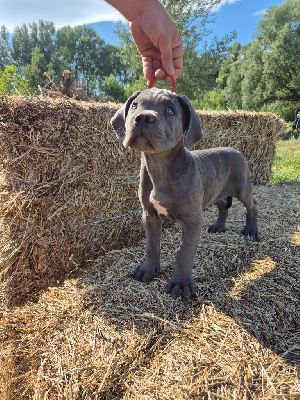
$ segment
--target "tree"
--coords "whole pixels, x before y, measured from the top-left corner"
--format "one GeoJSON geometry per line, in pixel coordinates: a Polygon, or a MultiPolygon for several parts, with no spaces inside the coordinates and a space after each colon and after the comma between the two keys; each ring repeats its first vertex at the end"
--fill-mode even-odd
{"type": "Polygon", "coordinates": [[[74,30],[69,26],[65,26],[61,28],[56,32],[56,40],[55,38],[56,50],[58,51],[59,57],[65,61],[69,66],[70,68],[73,67],[76,49],[76,35],[74,34],[74,30]]]}
{"type": "Polygon", "coordinates": [[[106,78],[104,83],[101,88],[104,94],[112,97],[117,101],[121,102],[125,102],[126,101],[125,90],[123,85],[119,82],[115,76],[111,74],[110,76],[106,78]]]}
{"type": "Polygon", "coordinates": [[[58,30],[55,43],[57,51],[61,59],[68,63],[68,68],[73,70],[77,80],[85,83],[90,94],[97,92],[105,78],[112,73],[116,76],[120,75],[122,67],[122,63],[115,46],[107,45],[97,34],[94,29],[84,24],[73,29],[68,26],[58,30]]]}
{"type": "Polygon", "coordinates": [[[47,81],[44,75],[44,72],[49,72],[52,78],[59,81],[63,70],[68,66],[58,55],[55,43],[56,35],[55,27],[53,22],[47,22],[40,20],[38,24],[34,22],[28,25],[24,24],[15,28],[12,40],[12,61],[16,64],[18,73],[22,75],[28,79],[34,90],[36,90],[38,84],[43,84],[47,81]]]}
{"type": "Polygon", "coordinates": [[[42,85],[48,81],[43,72],[47,72],[55,82],[59,85],[63,71],[67,69],[73,71],[76,81],[85,84],[89,95],[98,94],[101,87],[106,78],[111,74],[118,78],[121,76],[124,69],[122,61],[117,47],[106,44],[91,27],[85,25],[74,28],[67,26],[56,31],[54,23],[40,20],[38,23],[34,22],[28,25],[24,24],[15,28],[12,40],[12,49],[10,46],[8,32],[5,27],[1,27],[0,32],[0,71],[5,65],[16,64],[18,74],[27,79],[34,90],[37,90],[38,84],[42,85]]]}
{"type": "Polygon", "coordinates": [[[14,34],[12,40],[12,55],[13,61],[17,67],[23,67],[31,62],[32,46],[30,40],[30,35],[28,26],[25,24],[20,25],[22,26],[17,26],[14,30],[14,34]]]}
{"type": "Polygon", "coordinates": [[[16,74],[16,67],[13,65],[9,66],[6,66],[3,72],[0,71],[0,95],[27,94],[31,93],[30,92],[29,82],[16,74]]]}
{"type": "Polygon", "coordinates": [[[29,24],[29,33],[30,31],[29,38],[30,44],[32,51],[37,48],[43,55],[45,59],[46,64],[50,63],[53,55],[55,52],[55,26],[53,22],[49,22],[40,20],[38,24],[35,22],[29,24]]]}
{"type": "MultiPolygon", "coordinates": [[[[201,104],[206,97],[208,99],[212,97],[220,99],[220,104],[215,108],[218,109],[223,106],[224,98],[223,93],[220,97],[218,91],[217,79],[224,59],[228,52],[228,44],[236,37],[236,33],[233,32],[220,39],[215,38],[212,44],[207,49],[206,46],[203,53],[196,57],[194,62],[197,67],[194,72],[194,76],[191,78],[193,82],[197,83],[190,88],[189,98],[197,100],[201,104]]],[[[211,104],[211,108],[215,101],[208,100],[208,103],[211,104]]],[[[207,108],[206,104],[203,108],[207,108]]],[[[205,100],[203,104],[205,104],[205,100]]]]}
{"type": "Polygon", "coordinates": [[[201,109],[208,110],[210,109],[215,110],[224,110],[225,108],[225,101],[224,94],[222,90],[216,90],[218,89],[199,93],[197,100],[192,101],[193,106],[197,109],[201,109]]]}
{"type": "Polygon", "coordinates": [[[259,111],[265,99],[266,89],[265,84],[265,80],[263,79],[264,69],[263,54],[260,50],[260,42],[254,41],[248,45],[244,47],[244,51],[241,66],[241,70],[240,72],[242,77],[241,86],[241,92],[242,108],[248,110],[252,110],[259,111]]]}
{"type": "Polygon", "coordinates": [[[218,80],[221,87],[225,87],[225,96],[230,106],[252,110],[270,109],[272,104],[276,105],[276,110],[281,109],[279,102],[291,102],[296,103],[300,101],[300,71],[299,67],[300,53],[300,0],[286,0],[282,5],[269,8],[259,23],[255,39],[248,45],[240,48],[236,58],[230,53],[221,67],[218,80]]]}
{"type": "Polygon", "coordinates": [[[241,45],[239,42],[235,42],[228,50],[227,54],[224,58],[219,70],[218,76],[216,79],[217,84],[219,89],[225,89],[225,88],[227,84],[227,80],[230,74],[232,66],[239,58],[241,51],[241,45]]]}
{"type": "Polygon", "coordinates": [[[10,65],[12,61],[11,56],[11,49],[9,41],[9,33],[6,27],[1,25],[0,30],[0,71],[3,71],[5,67],[6,66],[10,65]]]}
{"type": "Polygon", "coordinates": [[[26,79],[29,83],[32,89],[37,90],[38,86],[39,85],[43,85],[42,86],[48,81],[46,77],[45,78],[44,73],[47,69],[47,65],[44,54],[42,54],[40,50],[37,46],[33,51],[30,64],[26,65],[23,70],[24,71],[24,75],[26,79]]]}
{"type": "Polygon", "coordinates": [[[133,41],[127,26],[120,22],[119,22],[115,31],[118,37],[120,42],[118,47],[120,56],[122,59],[124,66],[121,76],[121,80],[124,85],[133,85],[136,80],[137,82],[142,75],[143,77],[143,71],[142,67],[141,58],[139,54],[133,41]]]}
{"type": "Polygon", "coordinates": [[[228,106],[233,109],[242,109],[242,105],[241,86],[243,78],[241,66],[243,61],[240,58],[233,62],[230,68],[230,72],[227,78],[227,84],[224,90],[224,94],[228,106]]]}
{"type": "Polygon", "coordinates": [[[266,93],[265,97],[267,101],[285,100],[292,101],[300,101],[300,71],[299,67],[300,53],[300,2],[297,0],[289,0],[284,2],[281,6],[271,7],[263,18],[258,28],[257,39],[262,45],[264,50],[263,52],[264,74],[266,85],[266,93]]]}

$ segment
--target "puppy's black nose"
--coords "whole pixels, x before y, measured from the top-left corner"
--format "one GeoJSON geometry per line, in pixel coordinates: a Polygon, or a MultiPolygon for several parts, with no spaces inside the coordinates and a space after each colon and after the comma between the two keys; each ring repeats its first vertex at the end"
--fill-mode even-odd
{"type": "Polygon", "coordinates": [[[136,116],[135,121],[137,123],[144,123],[149,124],[154,122],[154,116],[150,114],[138,114],[140,115],[136,116]]]}

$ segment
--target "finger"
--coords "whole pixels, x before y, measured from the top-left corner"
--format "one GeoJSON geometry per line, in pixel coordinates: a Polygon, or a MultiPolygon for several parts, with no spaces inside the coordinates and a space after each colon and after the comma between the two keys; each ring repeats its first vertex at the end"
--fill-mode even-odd
{"type": "Polygon", "coordinates": [[[175,74],[167,73],[165,68],[161,65],[158,66],[160,67],[154,68],[156,78],[161,80],[165,80],[166,82],[170,82],[171,80],[171,76],[175,79],[177,79],[180,75],[182,71],[183,65],[183,60],[182,53],[176,49],[173,53],[173,57],[174,73],[175,74]],[[176,59],[174,56],[174,54],[175,56],[177,52],[179,55],[176,59]]]}
{"type": "Polygon", "coordinates": [[[160,47],[161,55],[162,68],[167,76],[174,76],[175,74],[175,68],[173,64],[172,46],[172,42],[166,41],[162,43],[160,47]]]}
{"type": "Polygon", "coordinates": [[[143,72],[144,76],[147,80],[152,79],[155,73],[155,72],[153,68],[153,59],[150,57],[142,57],[143,72]]]}
{"type": "Polygon", "coordinates": [[[176,79],[181,74],[183,67],[183,48],[181,44],[180,45],[174,48],[173,51],[173,62],[175,69],[175,74],[174,78],[176,79]]]}
{"type": "Polygon", "coordinates": [[[167,76],[165,72],[162,68],[158,68],[155,72],[155,78],[159,80],[164,80],[167,76]]]}

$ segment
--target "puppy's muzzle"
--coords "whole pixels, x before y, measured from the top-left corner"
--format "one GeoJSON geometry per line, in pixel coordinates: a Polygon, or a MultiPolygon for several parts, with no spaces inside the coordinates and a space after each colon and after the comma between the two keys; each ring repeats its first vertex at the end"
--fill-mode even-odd
{"type": "Polygon", "coordinates": [[[157,114],[150,112],[140,113],[133,117],[134,127],[131,131],[130,135],[124,139],[123,145],[127,148],[129,147],[138,149],[143,151],[153,147],[151,141],[151,137],[155,129],[155,125],[158,120],[157,114]]]}

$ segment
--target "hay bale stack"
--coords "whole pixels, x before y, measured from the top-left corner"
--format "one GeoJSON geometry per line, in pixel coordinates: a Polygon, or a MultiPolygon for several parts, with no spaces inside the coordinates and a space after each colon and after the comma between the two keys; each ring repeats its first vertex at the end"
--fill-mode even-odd
{"type": "Polygon", "coordinates": [[[284,132],[286,127],[285,122],[272,113],[264,113],[237,111],[233,112],[202,111],[198,112],[202,125],[204,137],[195,148],[208,148],[220,146],[231,147],[241,151],[245,156],[248,162],[253,183],[266,185],[270,180],[275,153],[276,141],[280,134],[284,132]]]}
{"type": "Polygon", "coordinates": [[[71,100],[59,99],[46,101],[36,98],[1,97],[0,102],[0,113],[1,195],[0,202],[2,218],[2,231],[6,232],[7,236],[2,244],[1,271],[5,273],[8,293],[8,297],[13,298],[17,292],[18,297],[33,293],[41,286],[54,283],[82,264],[83,260],[93,259],[107,250],[126,246],[136,242],[141,231],[140,224],[140,208],[136,193],[138,174],[139,154],[124,152],[109,128],[109,121],[117,106],[79,103],[71,100]]]}
{"type": "MultiPolygon", "coordinates": [[[[106,251],[136,243],[141,236],[140,207],[137,196],[138,173],[140,156],[134,152],[124,152],[108,124],[118,105],[90,103],[82,103],[63,98],[43,100],[39,98],[21,97],[0,97],[0,185],[1,229],[0,268],[6,292],[6,301],[14,303],[29,295],[38,294],[40,288],[61,280],[85,261],[94,259],[106,251]]],[[[200,112],[200,116],[206,137],[200,145],[204,147],[231,145],[246,153],[256,183],[264,183],[269,179],[274,153],[276,135],[283,123],[271,114],[200,112]]]]}

